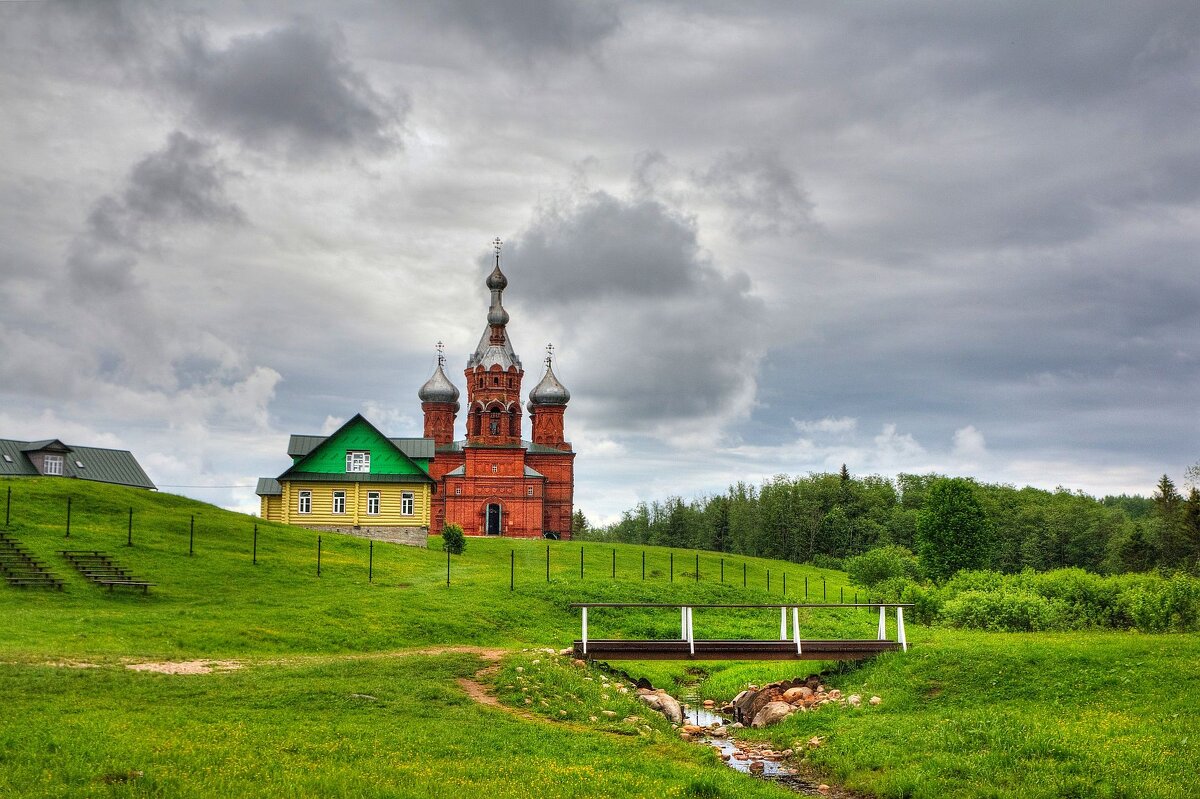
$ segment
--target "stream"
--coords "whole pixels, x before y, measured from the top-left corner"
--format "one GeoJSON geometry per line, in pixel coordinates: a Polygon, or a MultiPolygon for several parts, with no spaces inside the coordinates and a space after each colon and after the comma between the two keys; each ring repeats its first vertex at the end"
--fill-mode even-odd
{"type": "MultiPolygon", "coordinates": [[[[828,796],[832,794],[821,792],[817,783],[797,775],[796,770],[782,763],[774,751],[764,746],[737,741],[727,736],[715,736],[706,732],[692,740],[716,750],[726,765],[740,772],[772,782],[798,793],[813,796],[828,796]],[[762,764],[761,772],[756,766],[752,769],[752,764],[762,764]]],[[[730,720],[711,709],[704,707],[697,693],[689,692],[680,697],[685,725],[693,725],[708,731],[723,727],[727,729],[730,720]]]]}

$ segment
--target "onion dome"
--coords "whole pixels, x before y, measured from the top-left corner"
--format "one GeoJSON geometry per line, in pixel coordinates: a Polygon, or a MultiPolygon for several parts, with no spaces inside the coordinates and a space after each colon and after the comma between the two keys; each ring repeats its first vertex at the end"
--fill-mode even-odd
{"type": "Polygon", "coordinates": [[[489,309],[487,317],[488,324],[492,326],[506,326],[510,319],[509,313],[501,306],[495,305],[489,309]]]}
{"type": "Polygon", "coordinates": [[[502,291],[507,287],[508,283],[506,276],[501,271],[497,257],[497,261],[493,270],[488,277],[486,281],[486,285],[489,290],[498,291],[502,291]]]}
{"type": "Polygon", "coordinates": [[[460,394],[458,390],[448,378],[444,371],[440,357],[439,362],[434,373],[418,392],[418,396],[422,402],[439,403],[457,403],[460,394]]]}
{"type": "Polygon", "coordinates": [[[557,405],[566,405],[570,399],[570,393],[555,376],[549,359],[547,357],[546,372],[539,384],[530,392],[529,399],[530,406],[557,405]]]}

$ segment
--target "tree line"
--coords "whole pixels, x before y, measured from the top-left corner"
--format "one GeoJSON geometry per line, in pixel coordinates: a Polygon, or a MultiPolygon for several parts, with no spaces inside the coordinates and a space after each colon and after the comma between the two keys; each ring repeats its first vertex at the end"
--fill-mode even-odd
{"type": "MultiPolygon", "coordinates": [[[[641,502],[612,525],[590,528],[581,514],[576,514],[574,536],[581,539],[711,550],[838,567],[844,560],[883,546],[900,546],[921,554],[931,577],[948,576],[960,568],[987,569],[1003,573],[1076,567],[1099,573],[1143,572],[1154,569],[1197,571],[1200,560],[1200,492],[1194,486],[1185,497],[1165,474],[1150,498],[1124,495],[1098,498],[1064,489],[1051,491],[928,474],[900,474],[894,479],[874,475],[855,478],[843,465],[841,472],[774,477],[757,486],[738,481],[722,494],[689,500],[676,496],[663,501],[641,502]]],[[[1200,482],[1200,463],[1188,470],[1187,479],[1194,485],[1200,482]]]]}

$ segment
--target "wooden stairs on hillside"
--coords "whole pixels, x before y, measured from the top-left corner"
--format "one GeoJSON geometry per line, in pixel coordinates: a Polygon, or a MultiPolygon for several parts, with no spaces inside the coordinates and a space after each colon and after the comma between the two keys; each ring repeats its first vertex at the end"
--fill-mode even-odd
{"type": "Polygon", "coordinates": [[[6,532],[0,532],[0,574],[8,584],[18,587],[47,588],[63,591],[63,582],[50,571],[46,565],[33,557],[21,544],[17,539],[6,532]]]}
{"type": "Polygon", "coordinates": [[[119,565],[113,557],[104,552],[95,550],[88,551],[72,550],[59,551],[86,579],[95,584],[108,587],[110,591],[115,587],[141,588],[144,593],[148,593],[148,588],[156,584],[138,579],[127,569],[119,565]]]}

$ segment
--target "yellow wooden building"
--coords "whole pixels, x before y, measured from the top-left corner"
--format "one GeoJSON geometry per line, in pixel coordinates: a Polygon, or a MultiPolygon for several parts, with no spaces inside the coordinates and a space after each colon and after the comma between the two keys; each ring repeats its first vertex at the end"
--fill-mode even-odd
{"type": "Polygon", "coordinates": [[[427,472],[435,451],[433,439],[389,439],[363,417],[358,414],[329,436],[292,435],[287,453],[294,459],[291,467],[276,478],[260,478],[257,491],[262,519],[319,530],[327,530],[386,540],[423,545],[429,529],[432,494],[436,484],[427,472]]]}

